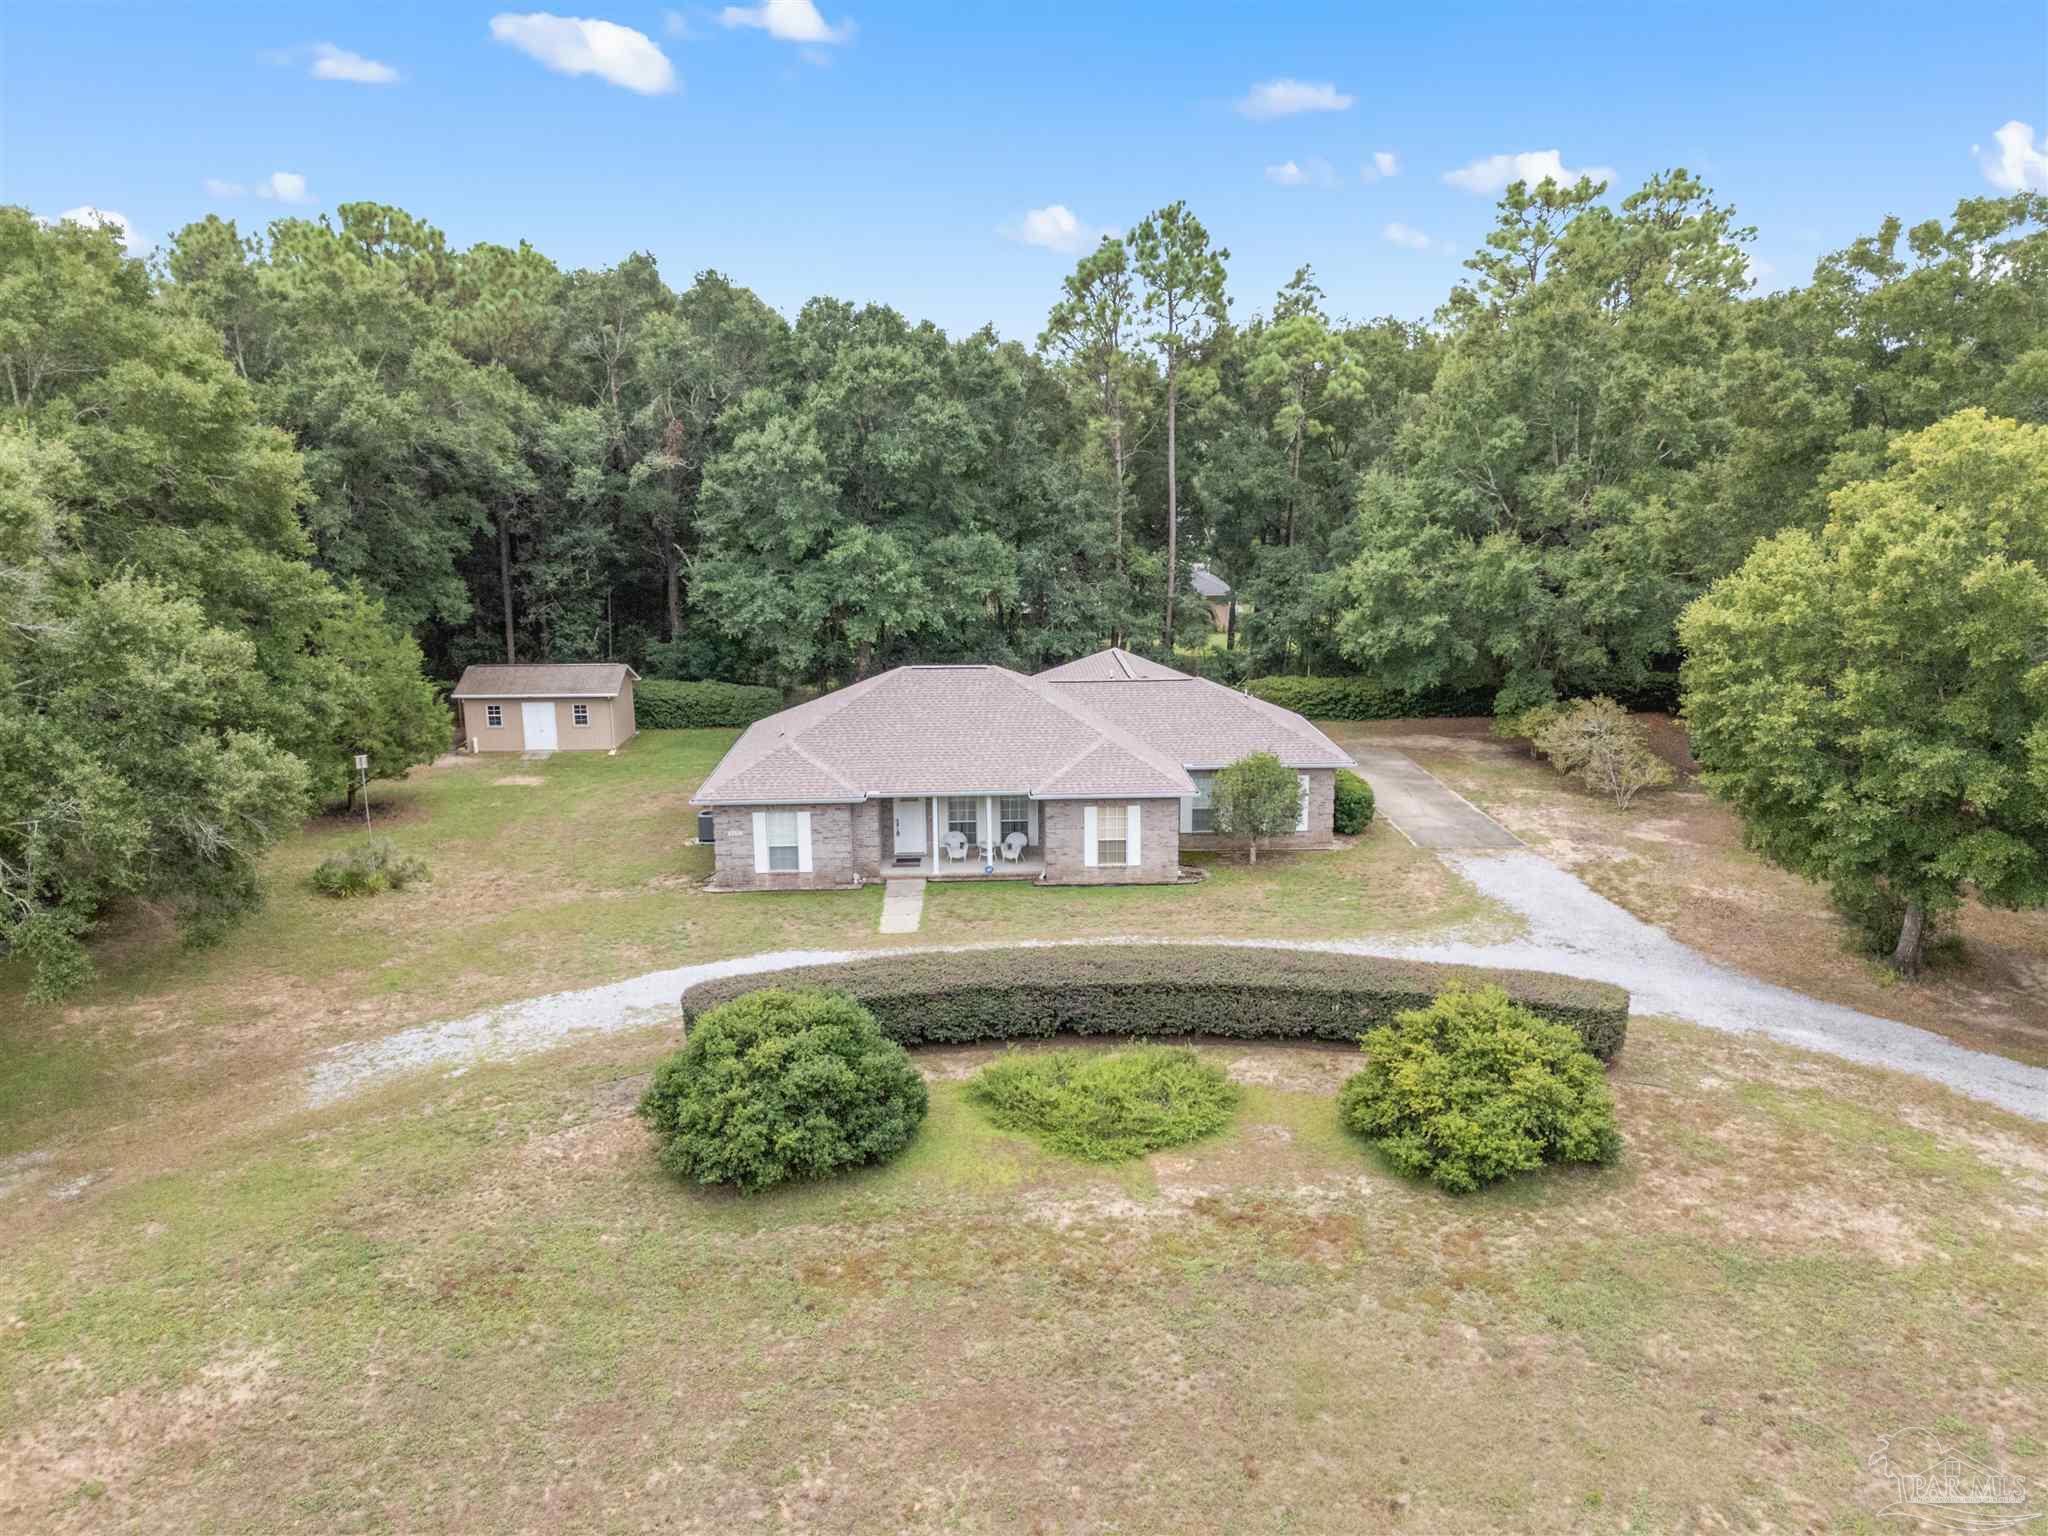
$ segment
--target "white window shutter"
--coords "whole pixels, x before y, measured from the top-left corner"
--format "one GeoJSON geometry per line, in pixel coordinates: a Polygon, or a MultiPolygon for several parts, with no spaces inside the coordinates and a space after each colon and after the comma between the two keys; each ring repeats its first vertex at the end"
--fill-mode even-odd
{"type": "Polygon", "coordinates": [[[1084,867],[1096,867],[1098,862],[1097,846],[1098,828],[1097,806],[1089,804],[1084,807],[1083,820],[1084,867]]]}
{"type": "Polygon", "coordinates": [[[763,811],[755,811],[752,815],[752,826],[754,861],[754,868],[756,873],[766,873],[770,869],[767,839],[767,813],[763,811]]]}
{"type": "Polygon", "coordinates": [[[1305,833],[1309,830],[1310,800],[1310,776],[1306,773],[1300,773],[1298,777],[1299,787],[1299,814],[1296,831],[1305,833]]]}
{"type": "Polygon", "coordinates": [[[1179,797],[1179,831],[1185,834],[1193,831],[1192,817],[1195,796],[1190,795],[1179,797]]]}
{"type": "Polygon", "coordinates": [[[798,870],[802,873],[813,873],[812,822],[812,812],[797,812],[798,862],[798,870]]]}
{"type": "Polygon", "coordinates": [[[1141,859],[1142,803],[1130,803],[1126,809],[1126,846],[1125,865],[1137,866],[1141,859]]]}

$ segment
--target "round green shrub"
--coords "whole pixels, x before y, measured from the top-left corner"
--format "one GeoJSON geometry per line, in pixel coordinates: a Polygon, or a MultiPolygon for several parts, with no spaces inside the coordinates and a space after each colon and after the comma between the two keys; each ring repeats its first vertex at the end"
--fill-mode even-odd
{"type": "Polygon", "coordinates": [[[1362,1038],[1369,1064],[1345,1083],[1338,1102],[1343,1124],[1369,1139],[1401,1170],[1428,1178],[1449,1192],[1462,1192],[1552,1163],[1610,1164],[1619,1156],[1621,1141],[1604,1072],[1573,1031],[1541,1019],[1492,986],[1471,990],[1453,986],[1426,1007],[1407,1011],[1362,1038]]]}
{"type": "Polygon", "coordinates": [[[868,1010],[841,993],[763,989],[708,1011],[692,1026],[684,1046],[659,1066],[638,1108],[661,1139],[661,1163],[679,1177],[756,1192],[792,1180],[815,1179],[885,1160],[910,1143],[927,1111],[927,1089],[902,1047],[887,1039],[868,1010]]]}
{"type": "Polygon", "coordinates": [[[1357,835],[1364,832],[1375,812],[1375,797],[1368,782],[1350,769],[1339,769],[1335,775],[1334,798],[1334,831],[1342,835],[1357,835]]]}
{"type": "Polygon", "coordinates": [[[1118,1162],[1192,1142],[1223,1128],[1233,1114],[1242,1095],[1223,1071],[1186,1047],[1141,1046],[1113,1051],[1066,1050],[1007,1054],[978,1073],[967,1085],[964,1096],[1000,1127],[1031,1135],[1051,1151],[1092,1163],[1118,1162]]]}

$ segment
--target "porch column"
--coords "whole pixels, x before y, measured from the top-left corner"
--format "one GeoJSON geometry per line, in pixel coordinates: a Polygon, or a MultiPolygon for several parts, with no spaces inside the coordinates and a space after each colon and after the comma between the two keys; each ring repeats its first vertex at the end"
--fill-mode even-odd
{"type": "Polygon", "coordinates": [[[931,834],[928,841],[929,855],[934,876],[940,872],[941,864],[941,846],[938,839],[940,823],[939,811],[940,797],[933,794],[929,799],[931,827],[931,834]]]}
{"type": "Polygon", "coordinates": [[[996,801],[994,796],[985,796],[983,802],[983,819],[980,827],[983,832],[983,850],[984,862],[992,864],[996,861],[999,824],[996,819],[996,801]]]}

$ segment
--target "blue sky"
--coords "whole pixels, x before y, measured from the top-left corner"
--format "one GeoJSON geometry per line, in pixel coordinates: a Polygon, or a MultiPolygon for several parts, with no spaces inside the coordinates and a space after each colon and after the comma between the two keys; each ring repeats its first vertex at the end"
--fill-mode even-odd
{"type": "Polygon", "coordinates": [[[529,240],[565,265],[601,265],[646,248],[678,286],[702,267],[720,268],[790,314],[813,293],[887,302],[957,333],[992,320],[1005,335],[1033,338],[1080,241],[1181,196],[1229,249],[1236,313],[1262,308],[1299,262],[1312,262],[1337,314],[1427,316],[1489,225],[1494,190],[1512,165],[1613,169],[1617,190],[1679,163],[1698,171],[1753,225],[1765,286],[1803,279],[1815,259],[1896,212],[1909,221],[1946,212],[1960,196],[2048,184],[2048,5],[2037,0],[1991,18],[1931,4],[1524,5],[998,5],[809,0],[671,8],[593,0],[543,14],[446,3],[308,8],[195,0],[176,6],[105,2],[12,6],[0,28],[0,198],[49,217],[86,205],[121,214],[144,247],[211,210],[251,226],[361,198],[396,203],[444,228],[455,242],[529,240]]]}

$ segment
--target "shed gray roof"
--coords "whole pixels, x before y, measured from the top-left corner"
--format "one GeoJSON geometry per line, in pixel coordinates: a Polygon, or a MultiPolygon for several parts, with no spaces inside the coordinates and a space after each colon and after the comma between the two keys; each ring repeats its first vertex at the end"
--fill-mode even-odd
{"type": "Polygon", "coordinates": [[[1230,585],[1205,565],[1197,564],[1191,568],[1189,581],[1192,588],[1198,595],[1206,599],[1217,599],[1230,597],[1232,589],[1230,585]]]}
{"type": "Polygon", "coordinates": [[[1179,764],[1045,680],[986,665],[901,667],[763,719],[747,729],[692,798],[699,804],[834,802],[881,796],[961,792],[1006,793],[1065,799],[1107,794],[1162,798],[1192,793],[1193,785],[1179,764]]]}
{"type": "Polygon", "coordinates": [[[637,680],[638,674],[625,664],[608,662],[559,664],[485,664],[468,666],[450,697],[456,699],[602,697],[618,697],[629,677],[637,680]]]}
{"type": "Polygon", "coordinates": [[[692,798],[697,804],[785,804],[941,793],[1009,793],[1045,798],[1166,797],[1193,793],[1186,769],[1218,767],[1262,750],[1297,768],[1354,766],[1354,760],[1301,715],[1114,649],[1029,677],[994,665],[916,666],[895,669],[768,717],[748,728],[692,798]]]}

